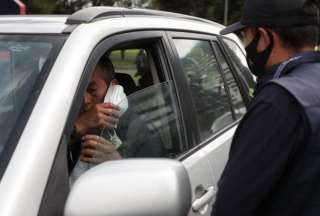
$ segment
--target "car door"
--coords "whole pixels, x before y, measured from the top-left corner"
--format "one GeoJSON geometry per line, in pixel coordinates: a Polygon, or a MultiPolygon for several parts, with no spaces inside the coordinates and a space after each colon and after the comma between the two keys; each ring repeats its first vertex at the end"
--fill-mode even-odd
{"type": "Polygon", "coordinates": [[[238,121],[245,112],[245,107],[238,87],[233,75],[224,70],[221,62],[222,52],[217,53],[219,48],[217,39],[213,36],[200,34],[169,32],[168,35],[172,48],[173,55],[176,61],[176,71],[182,74],[182,78],[186,83],[187,87],[179,93],[188,97],[192,104],[188,108],[189,115],[194,115],[187,124],[194,133],[195,140],[189,147],[189,151],[185,154],[182,160],[188,170],[193,192],[193,209],[189,215],[210,215],[211,209],[217,189],[217,183],[221,175],[228,158],[228,154],[232,138],[238,121]]]}
{"type": "MultiPolygon", "coordinates": [[[[188,145],[188,139],[185,127],[185,120],[182,114],[182,105],[177,95],[177,86],[171,72],[171,62],[167,55],[165,36],[163,32],[159,31],[138,31],[136,32],[124,33],[111,36],[100,42],[92,52],[86,63],[86,67],[82,73],[82,78],[78,85],[78,89],[73,101],[57,153],[42,200],[39,215],[59,215],[63,209],[63,204],[68,193],[68,181],[66,181],[68,165],[66,155],[70,155],[70,150],[65,148],[69,146],[71,133],[82,103],[83,97],[89,82],[94,67],[102,56],[107,57],[112,61],[115,69],[115,76],[118,80],[118,83],[123,86],[127,96],[129,107],[120,119],[117,129],[118,134],[123,143],[119,151],[123,158],[144,158],[149,157],[172,158],[176,158],[185,153],[188,145]]],[[[206,167],[209,164],[203,163],[206,167]]],[[[69,166],[69,175],[71,171],[69,166]]]]}

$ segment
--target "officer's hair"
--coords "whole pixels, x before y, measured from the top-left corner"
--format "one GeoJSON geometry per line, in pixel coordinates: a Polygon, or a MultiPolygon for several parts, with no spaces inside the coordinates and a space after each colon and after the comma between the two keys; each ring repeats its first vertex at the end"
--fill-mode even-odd
{"type": "Polygon", "coordinates": [[[103,57],[99,60],[98,65],[102,69],[104,73],[104,77],[107,82],[111,82],[114,78],[114,74],[115,72],[113,64],[109,58],[107,57],[103,57]]]}
{"type": "MultiPolygon", "coordinates": [[[[293,50],[299,51],[305,46],[317,46],[319,42],[319,26],[315,25],[307,25],[309,26],[289,27],[285,27],[271,28],[271,31],[272,30],[278,34],[285,47],[288,48],[295,49],[293,50]]],[[[320,22],[320,0],[307,0],[304,5],[304,13],[308,15],[317,16],[320,22]]],[[[318,25],[320,24],[319,22],[318,25]]]]}

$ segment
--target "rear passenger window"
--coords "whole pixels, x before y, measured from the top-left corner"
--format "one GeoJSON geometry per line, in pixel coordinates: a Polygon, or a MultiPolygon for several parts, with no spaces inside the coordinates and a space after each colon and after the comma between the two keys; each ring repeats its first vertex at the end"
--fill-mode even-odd
{"type": "Polygon", "coordinates": [[[176,47],[182,68],[187,80],[190,89],[195,110],[196,110],[196,116],[200,130],[200,141],[204,141],[215,133],[234,121],[232,111],[230,106],[229,99],[224,83],[224,79],[219,69],[216,57],[214,55],[210,41],[185,39],[174,39],[174,43],[176,47]]]}

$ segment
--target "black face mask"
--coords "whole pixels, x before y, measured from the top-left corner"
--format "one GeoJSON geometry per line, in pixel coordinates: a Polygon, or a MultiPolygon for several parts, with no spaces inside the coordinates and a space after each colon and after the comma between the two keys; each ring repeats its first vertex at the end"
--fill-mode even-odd
{"type": "Polygon", "coordinates": [[[259,31],[257,31],[256,35],[252,41],[245,49],[247,53],[247,59],[248,65],[252,73],[258,77],[264,74],[266,64],[271,53],[274,45],[273,37],[271,33],[267,32],[270,39],[270,43],[267,48],[263,51],[259,53],[258,54],[257,48],[261,35],[259,31]]]}

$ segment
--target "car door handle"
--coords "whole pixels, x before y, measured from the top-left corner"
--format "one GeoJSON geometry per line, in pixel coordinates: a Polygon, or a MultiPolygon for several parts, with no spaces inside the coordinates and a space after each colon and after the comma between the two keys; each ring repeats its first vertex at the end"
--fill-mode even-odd
{"type": "Polygon", "coordinates": [[[196,212],[200,211],[201,209],[205,207],[205,205],[209,204],[210,201],[215,197],[217,192],[213,186],[210,186],[206,191],[201,197],[195,200],[192,204],[192,210],[196,212]]]}

